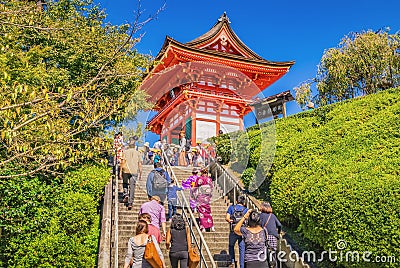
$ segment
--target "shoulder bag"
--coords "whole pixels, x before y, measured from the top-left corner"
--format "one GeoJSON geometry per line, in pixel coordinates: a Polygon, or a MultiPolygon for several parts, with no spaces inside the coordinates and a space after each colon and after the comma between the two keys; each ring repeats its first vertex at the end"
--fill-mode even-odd
{"type": "Polygon", "coordinates": [[[189,228],[186,228],[187,235],[188,251],[188,268],[196,268],[198,265],[200,261],[200,256],[197,250],[191,246],[190,233],[190,232],[189,228]]]}
{"type": "Polygon", "coordinates": [[[158,253],[152,237],[151,234],[150,236],[149,234],[147,243],[145,247],[144,257],[149,264],[154,268],[161,268],[163,267],[161,258],[160,257],[158,253]]]}

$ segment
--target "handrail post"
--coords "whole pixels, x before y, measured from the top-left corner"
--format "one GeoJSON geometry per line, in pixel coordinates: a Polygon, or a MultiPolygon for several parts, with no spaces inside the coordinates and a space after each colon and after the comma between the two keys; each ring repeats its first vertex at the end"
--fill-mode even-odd
{"type": "Polygon", "coordinates": [[[226,195],[226,177],[224,173],[223,174],[223,194],[226,195]]]}
{"type": "Polygon", "coordinates": [[[118,268],[118,258],[119,260],[118,251],[118,216],[118,177],[119,165],[120,164],[116,163],[115,170],[115,190],[115,195],[114,200],[115,204],[114,221],[114,233],[115,231],[114,239],[114,248],[115,252],[114,257],[114,267],[117,268],[118,268]]]}
{"type": "Polygon", "coordinates": [[[237,199],[236,198],[236,185],[235,185],[233,194],[234,198],[233,197],[234,202],[232,203],[235,203],[237,199]]]}
{"type": "MultiPolygon", "coordinates": [[[[202,250],[202,246],[203,244],[201,240],[200,241],[200,247],[199,251],[201,252],[202,250]]],[[[202,262],[200,262],[200,268],[202,268],[202,262]]]]}
{"type": "Polygon", "coordinates": [[[218,171],[216,167],[215,170],[215,182],[217,186],[218,184],[218,180],[217,182],[218,178],[218,171]]]}

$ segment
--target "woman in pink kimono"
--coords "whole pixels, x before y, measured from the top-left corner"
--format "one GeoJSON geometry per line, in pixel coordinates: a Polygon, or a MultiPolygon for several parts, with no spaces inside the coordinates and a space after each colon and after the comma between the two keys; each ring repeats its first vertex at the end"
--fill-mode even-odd
{"type": "Polygon", "coordinates": [[[187,178],[187,179],[182,181],[182,188],[185,189],[189,189],[189,195],[190,207],[193,212],[195,211],[196,207],[196,200],[194,196],[194,189],[195,183],[198,177],[198,169],[196,168],[194,168],[192,172],[192,175],[187,178]]]}
{"type": "Polygon", "coordinates": [[[211,211],[211,199],[212,195],[213,185],[212,179],[208,175],[208,169],[204,167],[201,171],[201,176],[196,179],[195,186],[195,190],[194,194],[196,198],[197,206],[197,210],[199,214],[200,226],[202,232],[209,231],[215,231],[211,211]]]}

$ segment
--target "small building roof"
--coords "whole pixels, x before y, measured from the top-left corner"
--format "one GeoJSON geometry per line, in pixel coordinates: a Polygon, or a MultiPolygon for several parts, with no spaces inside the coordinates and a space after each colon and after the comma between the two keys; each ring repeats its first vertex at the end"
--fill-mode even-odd
{"type": "Polygon", "coordinates": [[[288,91],[281,92],[267,97],[259,100],[256,100],[250,105],[255,106],[267,104],[271,104],[270,103],[282,100],[285,102],[292,101],[294,100],[294,98],[290,92],[290,90],[286,90],[288,91]]]}

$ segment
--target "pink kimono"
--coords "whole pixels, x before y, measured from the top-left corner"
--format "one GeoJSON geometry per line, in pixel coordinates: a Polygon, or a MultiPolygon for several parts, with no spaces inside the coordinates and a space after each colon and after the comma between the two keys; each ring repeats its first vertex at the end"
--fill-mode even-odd
{"type": "Polygon", "coordinates": [[[202,176],[197,178],[195,185],[195,193],[197,204],[197,209],[199,214],[200,222],[200,226],[202,229],[209,228],[213,227],[213,220],[211,212],[211,208],[210,204],[212,195],[213,183],[211,178],[206,176],[202,176]]]}

